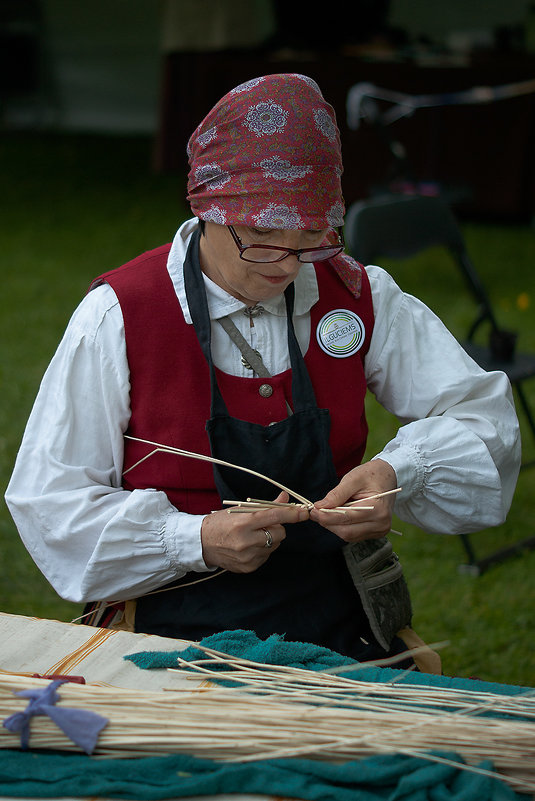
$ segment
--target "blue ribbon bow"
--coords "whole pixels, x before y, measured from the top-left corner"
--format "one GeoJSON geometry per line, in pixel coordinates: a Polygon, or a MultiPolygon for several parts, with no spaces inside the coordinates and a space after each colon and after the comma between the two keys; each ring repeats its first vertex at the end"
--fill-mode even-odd
{"type": "Polygon", "coordinates": [[[63,678],[52,682],[42,689],[31,689],[15,693],[16,696],[31,699],[25,711],[15,713],[3,721],[3,726],[13,733],[20,733],[21,747],[24,751],[29,747],[30,733],[30,720],[33,716],[46,715],[64,732],[69,739],[84,750],[88,754],[92,753],[96,745],[100,731],[107,725],[108,719],[92,711],[66,708],[59,708],[55,706],[60,697],[56,692],[56,688],[67,681],[63,678]]]}

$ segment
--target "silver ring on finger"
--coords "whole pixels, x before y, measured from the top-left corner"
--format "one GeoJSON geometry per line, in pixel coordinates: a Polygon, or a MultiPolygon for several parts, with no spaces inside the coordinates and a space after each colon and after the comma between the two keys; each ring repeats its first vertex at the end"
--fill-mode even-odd
{"type": "Polygon", "coordinates": [[[264,547],[269,548],[271,548],[273,544],[273,539],[271,534],[269,530],[265,528],[262,528],[266,536],[266,540],[265,545],[264,547]]]}

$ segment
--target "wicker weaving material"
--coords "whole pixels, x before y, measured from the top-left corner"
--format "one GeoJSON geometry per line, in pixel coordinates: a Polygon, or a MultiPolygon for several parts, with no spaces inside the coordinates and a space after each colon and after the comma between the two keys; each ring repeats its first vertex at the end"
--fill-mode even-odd
{"type": "MultiPolygon", "coordinates": [[[[482,692],[465,679],[462,687],[359,680],[359,664],[353,678],[347,675],[347,665],[322,672],[276,664],[255,663],[245,657],[228,655],[201,644],[120,632],[99,636],[102,630],[57,623],[0,615],[0,623],[13,633],[5,638],[12,656],[2,655],[0,679],[0,720],[25,710],[28,700],[14,695],[22,689],[47,687],[48,680],[17,674],[13,651],[16,629],[57,633],[63,646],[70,640],[71,649],[60,655],[48,636],[42,637],[48,668],[86,668],[91,681],[98,681],[98,664],[120,662],[111,668],[135,688],[69,683],[60,686],[58,706],[94,712],[107,718],[109,724],[101,731],[94,754],[125,759],[180,754],[215,763],[254,763],[262,759],[293,759],[351,765],[384,755],[402,756],[428,761],[430,771],[461,768],[460,772],[495,779],[507,791],[535,792],[535,697],[532,691],[511,687],[511,694],[482,692]],[[139,670],[129,658],[147,646],[174,652],[178,670],[139,670]],[[153,677],[158,677],[158,690],[140,690],[153,677]],[[138,682],[132,682],[132,671],[137,672],[138,682]],[[217,683],[224,674],[226,686],[217,683]]],[[[79,750],[47,716],[40,716],[32,718],[30,747],[65,751],[79,750]]],[[[0,750],[18,748],[17,735],[0,728],[0,750]]],[[[27,652],[17,667],[26,668],[39,661],[39,643],[33,642],[33,655],[27,652]]],[[[491,797],[514,798],[514,794],[491,797]]],[[[436,682],[443,677],[429,677],[436,682]]]]}

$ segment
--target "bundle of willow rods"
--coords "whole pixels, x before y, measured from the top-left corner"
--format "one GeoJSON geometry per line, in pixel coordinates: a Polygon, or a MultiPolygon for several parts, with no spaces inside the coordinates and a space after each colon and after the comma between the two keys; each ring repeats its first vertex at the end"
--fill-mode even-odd
{"type": "MultiPolygon", "coordinates": [[[[343,762],[379,754],[397,753],[448,763],[448,759],[429,752],[457,752],[467,764],[454,762],[455,767],[485,773],[477,764],[490,759],[500,779],[522,792],[535,792],[535,696],[530,693],[508,696],[452,688],[362,681],[332,671],[318,672],[284,666],[267,665],[225,655],[197,645],[205,657],[169,671],[169,688],[161,692],[133,690],[98,685],[66,683],[58,687],[59,706],[94,711],[110,720],[100,734],[94,755],[124,758],[182,753],[222,762],[244,762],[261,759],[299,757],[343,762]],[[174,689],[175,675],[195,680],[194,687],[174,689]],[[212,683],[224,679],[233,685],[212,683]]],[[[0,674],[0,720],[25,709],[28,701],[13,694],[20,690],[46,687],[47,680],[0,674]]],[[[30,748],[79,750],[48,717],[40,716],[31,719],[30,748]]],[[[19,748],[19,737],[0,726],[0,748],[19,748]]]]}

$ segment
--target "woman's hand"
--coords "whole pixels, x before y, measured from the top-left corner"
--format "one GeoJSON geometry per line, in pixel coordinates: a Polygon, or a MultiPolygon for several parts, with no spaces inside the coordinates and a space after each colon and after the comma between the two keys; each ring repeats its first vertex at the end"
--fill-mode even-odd
{"type": "Polygon", "coordinates": [[[369,505],[374,509],[358,511],[349,510],[344,513],[324,512],[320,510],[343,505],[348,502],[397,488],[396,474],[392,467],[382,459],[376,459],[353,469],[342,478],[339,484],[322,499],[314,504],[314,509],[309,513],[312,519],[348,543],[366,539],[379,538],[388,534],[391,529],[392,516],[395,494],[372,500],[369,505]]]}
{"type": "MultiPolygon", "coordinates": [[[[207,567],[220,567],[236,573],[246,573],[253,572],[265,563],[286,536],[284,524],[295,523],[309,519],[308,510],[297,507],[274,507],[267,510],[257,511],[249,513],[230,513],[226,508],[208,515],[204,518],[201,529],[203,557],[207,567]],[[267,546],[268,541],[267,530],[271,538],[271,546],[267,546]]],[[[289,499],[287,493],[282,492],[275,500],[281,503],[287,503],[289,499]]]]}

